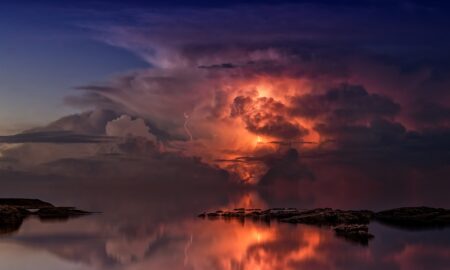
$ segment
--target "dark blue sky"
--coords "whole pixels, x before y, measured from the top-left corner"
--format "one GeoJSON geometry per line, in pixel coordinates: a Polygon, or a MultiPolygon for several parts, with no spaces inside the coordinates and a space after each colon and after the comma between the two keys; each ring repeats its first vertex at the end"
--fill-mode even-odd
{"type": "Polygon", "coordinates": [[[81,82],[88,82],[105,79],[114,74],[135,68],[149,66],[130,52],[104,44],[93,39],[75,24],[70,12],[66,14],[59,6],[50,5],[51,1],[39,4],[31,0],[29,4],[0,4],[0,91],[1,95],[0,104],[0,128],[6,131],[20,129],[37,124],[44,124],[50,119],[54,119],[73,111],[62,103],[63,97],[81,82]]]}

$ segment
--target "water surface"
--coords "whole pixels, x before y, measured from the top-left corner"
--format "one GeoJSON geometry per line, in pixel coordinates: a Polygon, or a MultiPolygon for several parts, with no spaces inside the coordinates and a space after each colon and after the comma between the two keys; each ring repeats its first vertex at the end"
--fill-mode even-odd
{"type": "Polygon", "coordinates": [[[29,191],[37,193],[59,205],[74,205],[87,210],[99,210],[104,213],[69,220],[64,222],[43,222],[36,218],[27,219],[18,232],[2,236],[0,240],[0,269],[18,270],[33,269],[51,270],[156,269],[331,269],[450,269],[450,229],[415,231],[406,231],[374,223],[369,226],[375,237],[366,247],[335,236],[331,228],[287,224],[214,220],[197,218],[196,214],[204,210],[239,207],[269,207],[278,205],[269,204],[255,191],[215,192],[196,192],[192,190],[153,190],[136,186],[102,188],[87,185],[83,191],[60,187],[58,191],[46,189],[29,191]]]}

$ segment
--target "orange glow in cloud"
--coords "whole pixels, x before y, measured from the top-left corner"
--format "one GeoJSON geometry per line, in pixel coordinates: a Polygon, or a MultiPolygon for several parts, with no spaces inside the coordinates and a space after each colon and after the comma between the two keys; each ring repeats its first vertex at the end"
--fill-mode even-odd
{"type": "Polygon", "coordinates": [[[293,96],[303,95],[310,92],[312,88],[308,81],[301,79],[295,79],[287,77],[263,76],[256,76],[251,78],[228,78],[218,82],[216,87],[223,90],[226,94],[222,98],[223,108],[218,112],[219,118],[212,121],[204,121],[204,111],[193,112],[190,116],[190,129],[195,135],[196,131],[201,134],[209,134],[209,137],[194,136],[195,140],[182,146],[189,155],[199,156],[206,162],[227,170],[238,179],[247,183],[257,183],[267,170],[266,165],[255,160],[250,162],[244,158],[253,157],[259,157],[279,152],[288,147],[297,148],[300,152],[302,148],[313,147],[317,144],[303,144],[302,141],[320,143],[320,136],[313,129],[315,124],[313,121],[293,116],[288,110],[293,96]],[[286,126],[293,129],[294,135],[298,133],[298,137],[293,137],[290,131],[287,136],[276,132],[286,126]],[[243,101],[242,107],[236,107],[235,101],[239,96],[243,101]],[[301,130],[309,130],[305,135],[301,130]],[[232,115],[234,110],[237,115],[232,115]]]}

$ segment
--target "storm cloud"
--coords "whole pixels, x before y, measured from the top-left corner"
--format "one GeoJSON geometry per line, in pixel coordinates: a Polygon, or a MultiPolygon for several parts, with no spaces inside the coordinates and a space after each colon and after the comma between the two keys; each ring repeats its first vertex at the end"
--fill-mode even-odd
{"type": "Polygon", "coordinates": [[[285,115],[286,111],[284,104],[276,101],[272,98],[261,97],[256,99],[255,102],[251,97],[237,96],[234,100],[231,106],[231,117],[241,117],[245,123],[248,130],[252,133],[274,137],[280,139],[287,139],[285,140],[299,138],[306,134],[307,130],[294,121],[287,119],[285,115]]]}
{"type": "Polygon", "coordinates": [[[302,96],[293,97],[292,104],[291,114],[307,118],[320,119],[326,119],[326,121],[330,121],[343,123],[354,122],[376,118],[387,117],[392,117],[396,115],[400,112],[400,105],[396,103],[388,97],[376,94],[370,94],[362,86],[354,85],[343,85],[329,90],[322,94],[306,94],[302,96]]]}
{"type": "MultiPolygon", "coordinates": [[[[448,91],[450,68],[445,63],[450,57],[447,51],[450,41],[443,26],[449,22],[448,17],[435,3],[421,4],[411,2],[373,3],[369,5],[321,3],[307,2],[272,5],[255,4],[251,6],[232,4],[220,8],[206,7],[195,9],[189,7],[142,9],[123,9],[105,8],[93,19],[81,11],[75,17],[81,27],[96,40],[129,51],[147,62],[148,67],[119,74],[105,81],[80,84],[65,100],[66,105],[90,111],[66,117],[32,132],[69,132],[86,136],[71,139],[86,140],[104,136],[118,136],[118,140],[89,150],[89,160],[115,156],[145,159],[145,154],[163,156],[168,153],[197,159],[211,168],[226,170],[231,178],[266,185],[285,179],[290,183],[304,183],[303,190],[320,189],[322,184],[351,185],[357,190],[364,185],[355,180],[360,172],[377,173],[376,164],[389,164],[398,169],[399,178],[410,177],[407,167],[413,165],[419,176],[434,168],[444,174],[448,166],[450,92],[448,91]],[[347,169],[338,180],[324,173],[318,163],[331,167],[338,163],[347,169]],[[298,157],[290,159],[292,153],[298,153],[298,157]]],[[[27,145],[19,150],[1,150],[5,158],[21,159],[33,152],[40,152],[35,145],[27,145]]],[[[367,182],[386,186],[391,179],[393,189],[402,190],[406,184],[387,175],[373,181],[371,177],[367,182]]],[[[71,164],[70,156],[58,155],[64,164],[71,164]]],[[[34,143],[39,139],[23,138],[21,142],[34,143]]],[[[22,137],[3,137],[4,141],[18,140],[22,137]]],[[[445,186],[440,176],[435,182],[445,186]]],[[[48,164],[58,159],[44,159],[48,164]]],[[[426,183],[425,176],[417,182],[426,183]]]]}

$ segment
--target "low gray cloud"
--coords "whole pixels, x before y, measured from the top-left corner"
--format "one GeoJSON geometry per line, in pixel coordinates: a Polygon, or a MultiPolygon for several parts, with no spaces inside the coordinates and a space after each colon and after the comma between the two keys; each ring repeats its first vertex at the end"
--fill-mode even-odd
{"type": "Polygon", "coordinates": [[[0,136],[0,143],[6,143],[10,144],[21,143],[49,143],[62,144],[85,143],[97,143],[106,142],[112,139],[106,136],[100,136],[90,135],[78,134],[68,131],[43,131],[41,132],[30,132],[7,136],[0,136]]]}
{"type": "Polygon", "coordinates": [[[119,117],[121,115],[119,113],[111,110],[100,109],[96,109],[91,111],[87,111],[82,113],[69,115],[61,118],[43,127],[39,127],[28,130],[27,129],[27,133],[52,132],[56,132],[65,131],[74,133],[78,134],[101,135],[105,135],[105,127],[108,122],[113,120],[119,117]]]}

